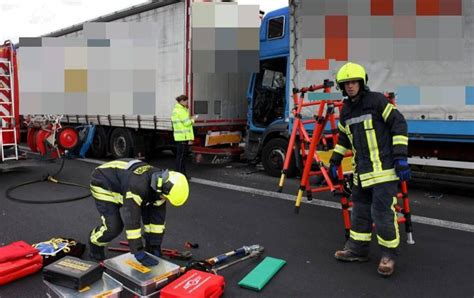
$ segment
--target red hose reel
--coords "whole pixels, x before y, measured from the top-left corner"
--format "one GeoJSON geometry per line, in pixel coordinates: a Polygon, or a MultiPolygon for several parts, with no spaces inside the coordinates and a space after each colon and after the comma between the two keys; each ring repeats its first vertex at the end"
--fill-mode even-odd
{"type": "Polygon", "coordinates": [[[42,155],[46,155],[49,153],[55,158],[63,154],[65,150],[71,150],[77,145],[79,141],[79,137],[78,133],[74,128],[70,127],[63,127],[53,132],[51,124],[45,129],[41,128],[29,127],[27,133],[27,142],[28,146],[32,152],[37,152],[42,155]]]}

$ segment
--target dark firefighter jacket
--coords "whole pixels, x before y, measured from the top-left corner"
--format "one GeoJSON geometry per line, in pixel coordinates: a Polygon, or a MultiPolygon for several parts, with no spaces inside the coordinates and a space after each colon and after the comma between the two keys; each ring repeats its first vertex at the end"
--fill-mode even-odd
{"type": "Polygon", "coordinates": [[[106,163],[96,168],[93,172],[91,178],[91,191],[95,199],[106,201],[117,204],[124,207],[124,222],[127,238],[131,251],[134,252],[142,248],[141,227],[141,206],[145,204],[152,204],[156,206],[164,205],[165,201],[156,191],[151,188],[151,179],[153,173],[158,172],[163,170],[154,167],[140,160],[122,159],[106,163]]]}
{"type": "Polygon", "coordinates": [[[339,139],[331,159],[334,164],[339,165],[348,148],[353,151],[354,183],[359,184],[364,188],[390,181],[398,181],[394,168],[394,160],[398,158],[406,158],[408,141],[407,132],[407,124],[402,114],[388,100],[382,93],[367,91],[362,91],[360,99],[354,102],[349,99],[345,99],[338,125],[339,139]]]}

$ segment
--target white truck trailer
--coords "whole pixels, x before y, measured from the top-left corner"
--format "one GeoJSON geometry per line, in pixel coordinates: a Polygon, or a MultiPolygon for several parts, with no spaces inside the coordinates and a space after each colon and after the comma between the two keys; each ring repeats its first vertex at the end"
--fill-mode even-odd
{"type": "MultiPolygon", "coordinates": [[[[116,158],[141,155],[150,150],[173,149],[172,126],[170,116],[179,94],[189,95],[192,114],[199,115],[194,127],[196,138],[193,149],[200,162],[222,163],[244,151],[238,145],[245,130],[247,109],[246,90],[251,73],[197,73],[192,70],[193,61],[191,52],[193,19],[202,19],[197,8],[193,15],[191,0],[157,0],[139,5],[45,35],[39,40],[32,38],[20,39],[19,59],[20,63],[20,88],[21,114],[64,114],[63,122],[71,124],[95,124],[97,128],[95,138],[90,150],[93,156],[100,157],[109,152],[116,158]],[[40,45],[43,57],[35,57],[29,52],[37,51],[40,45]],[[68,82],[68,74],[66,68],[73,69],[68,82]],[[41,60],[42,64],[35,68],[36,60],[41,60]],[[39,76],[44,84],[37,83],[39,76]],[[78,106],[78,102],[87,103],[78,106]]],[[[250,14],[247,6],[247,25],[254,30],[255,55],[258,59],[258,28],[260,20],[257,6],[253,6],[250,14]]],[[[238,9],[237,3],[218,3],[238,9]]]]}

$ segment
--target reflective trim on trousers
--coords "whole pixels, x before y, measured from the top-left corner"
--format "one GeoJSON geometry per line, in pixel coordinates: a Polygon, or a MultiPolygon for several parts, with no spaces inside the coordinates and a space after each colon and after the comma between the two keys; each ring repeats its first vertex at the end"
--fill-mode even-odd
{"type": "Polygon", "coordinates": [[[104,233],[108,229],[106,223],[104,216],[101,216],[102,224],[98,231],[93,230],[92,235],[91,233],[90,239],[92,243],[98,246],[105,246],[109,243],[107,242],[99,242],[98,239],[102,237],[104,233]]]}
{"type": "Polygon", "coordinates": [[[149,225],[144,225],[144,229],[145,233],[152,233],[159,234],[163,234],[165,229],[165,225],[163,224],[164,225],[151,224],[147,224],[149,225]]]}
{"type": "Polygon", "coordinates": [[[351,229],[350,232],[350,238],[357,241],[371,241],[371,233],[362,233],[356,232],[351,229]]]}
{"type": "Polygon", "coordinates": [[[395,208],[397,201],[396,197],[393,197],[393,201],[391,207],[392,210],[394,215],[394,219],[393,223],[395,228],[395,239],[391,240],[386,240],[381,237],[377,235],[378,242],[379,244],[388,248],[397,248],[400,242],[399,228],[397,220],[397,214],[395,208]]]}
{"type": "Polygon", "coordinates": [[[98,200],[110,202],[117,204],[123,204],[123,200],[122,196],[118,193],[112,192],[97,186],[91,185],[90,186],[90,190],[92,194],[93,197],[98,200]]]}
{"type": "Polygon", "coordinates": [[[127,239],[137,239],[141,237],[141,228],[137,228],[139,229],[127,230],[126,229],[126,233],[127,239]]]}

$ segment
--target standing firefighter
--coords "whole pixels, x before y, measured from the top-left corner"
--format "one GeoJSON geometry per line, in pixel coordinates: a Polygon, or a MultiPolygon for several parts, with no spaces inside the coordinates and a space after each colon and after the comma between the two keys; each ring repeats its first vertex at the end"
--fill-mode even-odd
{"type": "Polygon", "coordinates": [[[339,132],[339,140],[330,161],[330,175],[332,179],[337,179],[337,168],[340,164],[346,151],[351,148],[354,158],[354,185],[352,191],[353,206],[352,211],[350,237],[342,250],[336,251],[335,256],[338,260],[347,261],[367,261],[372,233],[372,224],[375,223],[378,242],[382,250],[382,256],[378,268],[378,273],[384,276],[389,276],[394,272],[395,260],[400,240],[396,211],[394,207],[397,201],[396,197],[399,180],[408,180],[410,176],[410,170],[407,161],[407,124],[401,113],[387,99],[383,94],[370,91],[366,84],[368,79],[364,68],[360,65],[353,63],[347,63],[338,71],[336,81],[343,94],[348,97],[344,102],[338,126],[339,132]]]}
{"type": "Polygon", "coordinates": [[[173,132],[174,140],[176,144],[176,171],[177,171],[183,174],[187,177],[186,170],[186,160],[188,149],[188,145],[194,140],[193,125],[194,121],[194,117],[190,117],[189,106],[189,98],[185,95],[181,95],[176,98],[177,103],[176,103],[172,113],[172,118],[173,132]]]}
{"type": "Polygon", "coordinates": [[[158,169],[139,160],[122,159],[106,163],[96,168],[91,175],[91,192],[102,220],[102,224],[93,229],[90,234],[90,257],[96,260],[101,260],[105,259],[104,247],[122,232],[124,225],[130,249],[137,260],[147,267],[157,265],[158,261],[148,256],[145,250],[159,257],[161,250],[161,244],[165,229],[166,200],[175,206],[181,206],[186,202],[189,192],[188,180],[181,173],[158,169]],[[144,227],[145,249],[143,245],[141,224],[142,220],[144,227]],[[124,221],[120,215],[120,207],[124,207],[124,221]]]}

